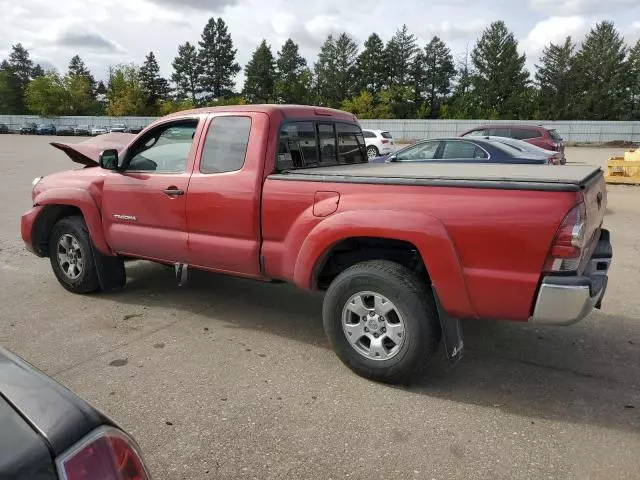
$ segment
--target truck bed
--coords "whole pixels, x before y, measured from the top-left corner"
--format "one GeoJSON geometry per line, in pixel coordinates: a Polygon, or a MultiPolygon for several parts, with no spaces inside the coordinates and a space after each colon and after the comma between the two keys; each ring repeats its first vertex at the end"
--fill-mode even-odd
{"type": "Polygon", "coordinates": [[[294,170],[271,175],[271,179],[340,183],[450,186],[474,188],[487,188],[556,191],[577,191],[583,189],[593,180],[602,175],[601,167],[584,165],[560,166],[508,164],[428,163],[402,163],[398,163],[342,165],[294,170]]]}

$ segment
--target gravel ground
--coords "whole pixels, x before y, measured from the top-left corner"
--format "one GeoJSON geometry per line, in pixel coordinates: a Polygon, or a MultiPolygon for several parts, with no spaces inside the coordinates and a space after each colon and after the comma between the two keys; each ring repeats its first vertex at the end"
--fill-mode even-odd
{"type": "MultiPolygon", "coordinates": [[[[640,259],[640,187],[609,186],[606,226],[612,230],[615,258],[610,273],[609,290],[602,309],[577,326],[560,328],[530,326],[505,322],[465,322],[466,358],[454,369],[448,368],[442,354],[435,360],[429,377],[409,388],[391,387],[363,380],[346,369],[330,350],[321,326],[321,296],[302,293],[287,285],[270,285],[196,272],[187,288],[176,287],[171,269],[144,262],[129,263],[127,289],[113,294],[74,296],[59,287],[47,261],[25,252],[19,237],[19,217],[30,205],[31,178],[74,166],[64,155],[48,146],[46,137],[0,136],[0,170],[3,181],[0,197],[0,342],[96,405],[138,439],[155,479],[311,478],[486,479],[637,479],[640,468],[640,298],[637,294],[640,259]]],[[[603,165],[612,150],[568,148],[568,161],[603,165]]]]}

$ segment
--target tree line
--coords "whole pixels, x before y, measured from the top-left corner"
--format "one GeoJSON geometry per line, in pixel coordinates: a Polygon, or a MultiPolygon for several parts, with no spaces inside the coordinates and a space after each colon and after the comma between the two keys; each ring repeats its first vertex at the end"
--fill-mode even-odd
{"type": "Polygon", "coordinates": [[[361,118],[432,118],[640,120],[640,40],[633,46],[628,46],[612,22],[606,21],[596,24],[579,43],[568,37],[560,44],[551,43],[544,48],[533,75],[526,69],[526,56],[519,53],[516,37],[502,21],[492,22],[482,33],[471,50],[455,60],[449,47],[436,35],[423,47],[404,24],[386,44],[375,32],[370,35],[361,48],[348,33],[327,36],[312,66],[300,55],[298,45],[290,37],[275,54],[265,39],[260,42],[244,69],[245,80],[242,90],[236,91],[236,78],[242,69],[236,60],[237,52],[224,19],[210,18],[197,45],[187,42],[178,46],[170,78],[163,78],[154,52],[150,51],[142,65],[128,64],[109,67],[107,82],[97,81],[78,55],[72,58],[64,76],[53,70],[45,72],[30,59],[29,52],[20,44],[13,45],[8,58],[0,63],[0,114],[32,113],[44,116],[73,115],[161,115],[196,106],[260,103],[289,103],[322,105],[351,111],[361,118]]]}

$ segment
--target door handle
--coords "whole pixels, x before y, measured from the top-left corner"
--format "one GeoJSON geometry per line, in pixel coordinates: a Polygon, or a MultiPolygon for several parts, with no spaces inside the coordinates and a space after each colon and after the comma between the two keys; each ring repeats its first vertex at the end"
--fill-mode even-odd
{"type": "Polygon", "coordinates": [[[169,196],[173,197],[174,196],[180,196],[184,195],[184,190],[172,186],[164,190],[164,193],[169,196]]]}

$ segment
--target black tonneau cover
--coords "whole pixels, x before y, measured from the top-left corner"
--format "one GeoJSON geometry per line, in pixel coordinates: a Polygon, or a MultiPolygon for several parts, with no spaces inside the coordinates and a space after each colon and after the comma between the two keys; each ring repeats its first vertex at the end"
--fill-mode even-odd
{"type": "Polygon", "coordinates": [[[574,165],[557,166],[547,165],[442,163],[398,163],[372,163],[318,167],[288,171],[278,174],[271,175],[269,179],[325,182],[330,183],[349,183],[411,185],[456,186],[472,188],[485,188],[564,191],[578,191],[603,174],[598,166],[574,165]]]}

